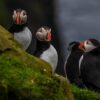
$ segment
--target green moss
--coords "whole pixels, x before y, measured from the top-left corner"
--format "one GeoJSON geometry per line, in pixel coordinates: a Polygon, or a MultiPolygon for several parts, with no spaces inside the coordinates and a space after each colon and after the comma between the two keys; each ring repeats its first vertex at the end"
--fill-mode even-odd
{"type": "MultiPolygon", "coordinates": [[[[33,100],[34,97],[34,100],[63,100],[67,100],[66,96],[64,95],[63,88],[61,86],[59,78],[52,76],[50,77],[46,76],[46,74],[39,71],[31,70],[33,69],[29,67],[21,62],[18,58],[14,57],[0,56],[0,85],[2,88],[4,93],[1,94],[3,94],[0,98],[2,98],[6,96],[4,95],[8,96],[6,98],[10,100],[11,100],[13,94],[14,96],[13,100],[16,96],[16,100],[23,100],[24,98],[28,98],[28,100],[33,100]]],[[[5,99],[0,99],[0,100],[4,100],[5,99]]]]}
{"type": "Polygon", "coordinates": [[[87,89],[83,89],[76,87],[78,86],[72,85],[72,91],[74,95],[75,99],[76,100],[100,100],[100,94],[98,93],[96,93],[87,89]]]}
{"type": "Polygon", "coordinates": [[[65,78],[61,77],[60,78],[53,75],[52,74],[51,66],[46,62],[29,54],[22,50],[18,43],[14,40],[12,35],[2,27],[0,25],[0,100],[74,100],[73,97],[72,93],[71,93],[69,84],[65,78]]]}

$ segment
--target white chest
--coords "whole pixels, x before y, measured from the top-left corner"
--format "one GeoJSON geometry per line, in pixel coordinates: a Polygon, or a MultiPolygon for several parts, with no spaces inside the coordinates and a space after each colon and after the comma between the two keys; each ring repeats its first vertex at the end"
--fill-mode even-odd
{"type": "Polygon", "coordinates": [[[26,27],[20,32],[16,33],[14,33],[14,36],[15,40],[19,42],[19,44],[21,44],[23,49],[26,50],[29,46],[31,42],[32,38],[32,34],[30,30],[26,27]]]}
{"type": "Polygon", "coordinates": [[[40,57],[42,59],[46,61],[51,65],[53,73],[54,72],[55,72],[57,66],[58,60],[58,55],[56,50],[51,44],[49,48],[50,49],[48,49],[41,54],[40,57]]]}
{"type": "Polygon", "coordinates": [[[84,60],[84,56],[83,54],[80,58],[79,63],[79,72],[81,75],[81,65],[83,58],[84,60]]]}
{"type": "Polygon", "coordinates": [[[65,61],[64,66],[64,71],[67,77],[66,68],[67,63],[69,56],[70,58],[71,52],[71,51],[68,51],[68,54],[65,61]]]}

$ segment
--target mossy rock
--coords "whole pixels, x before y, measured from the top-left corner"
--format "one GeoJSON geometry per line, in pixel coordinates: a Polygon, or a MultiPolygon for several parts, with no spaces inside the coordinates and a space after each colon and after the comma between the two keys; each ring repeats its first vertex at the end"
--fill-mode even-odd
{"type": "Polygon", "coordinates": [[[75,99],[76,100],[100,100],[100,93],[97,93],[93,91],[87,89],[83,89],[78,87],[74,85],[70,86],[72,87],[72,91],[74,95],[75,99]]]}
{"type": "Polygon", "coordinates": [[[66,79],[60,76],[61,77],[58,77],[52,74],[51,66],[47,63],[46,62],[35,57],[29,54],[22,50],[20,45],[14,40],[12,35],[2,27],[0,25],[0,100],[74,100],[73,96],[71,92],[70,85],[66,79]]]}
{"type": "Polygon", "coordinates": [[[0,54],[3,55],[9,56],[12,57],[19,57],[17,58],[23,62],[23,63],[28,64],[26,65],[33,68],[33,70],[38,70],[36,69],[43,71],[44,71],[44,69],[47,74],[51,74],[51,69],[50,65],[42,60],[39,59],[30,55],[23,50],[22,50],[20,45],[14,40],[12,34],[7,31],[2,27],[0,25],[0,54]]]}

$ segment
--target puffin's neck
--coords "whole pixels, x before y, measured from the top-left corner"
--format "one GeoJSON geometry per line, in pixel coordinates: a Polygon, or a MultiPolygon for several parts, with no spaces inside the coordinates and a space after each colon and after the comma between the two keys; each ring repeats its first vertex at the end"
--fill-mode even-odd
{"type": "Polygon", "coordinates": [[[96,55],[100,55],[100,47],[96,47],[96,48],[92,50],[89,52],[86,53],[90,53],[96,55]]]}
{"type": "Polygon", "coordinates": [[[79,52],[84,52],[78,48],[76,49],[74,49],[71,51],[72,53],[76,51],[79,52]]]}
{"type": "Polygon", "coordinates": [[[23,31],[21,30],[25,29],[23,28],[27,26],[27,23],[21,25],[17,25],[13,23],[13,25],[11,26],[9,30],[11,33],[23,31]]]}
{"type": "Polygon", "coordinates": [[[50,47],[50,42],[47,42],[36,40],[37,41],[36,45],[36,49],[34,53],[35,56],[40,57],[41,54],[50,47]]]}
{"type": "Polygon", "coordinates": [[[37,50],[47,50],[50,46],[50,42],[41,41],[37,40],[37,50]]]}

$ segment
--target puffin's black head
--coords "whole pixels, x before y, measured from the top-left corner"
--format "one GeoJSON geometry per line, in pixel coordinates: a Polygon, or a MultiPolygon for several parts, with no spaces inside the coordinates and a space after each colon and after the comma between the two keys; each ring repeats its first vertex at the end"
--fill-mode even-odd
{"type": "Polygon", "coordinates": [[[80,43],[76,41],[72,41],[74,42],[69,43],[68,49],[69,51],[73,51],[81,48],[79,48],[80,43]]]}
{"type": "Polygon", "coordinates": [[[88,39],[87,42],[90,41],[93,45],[97,47],[98,46],[100,46],[100,42],[98,40],[94,39],[88,39]]]}
{"type": "Polygon", "coordinates": [[[89,40],[85,40],[82,44],[81,42],[80,46],[84,52],[88,52],[94,49],[95,49],[95,48],[100,46],[100,42],[98,40],[94,39],[87,39],[89,40]]]}
{"type": "Polygon", "coordinates": [[[36,33],[36,38],[40,41],[50,42],[51,40],[51,28],[50,28],[46,26],[39,28],[36,33]]]}
{"type": "Polygon", "coordinates": [[[13,11],[13,16],[12,14],[13,20],[13,22],[17,25],[21,25],[26,23],[27,21],[27,14],[25,10],[21,9],[17,9],[13,11]]]}

